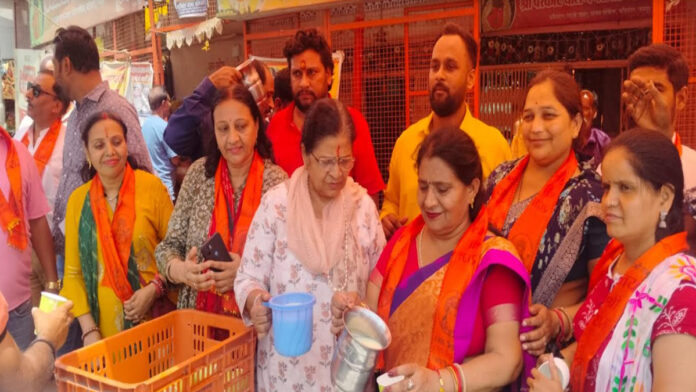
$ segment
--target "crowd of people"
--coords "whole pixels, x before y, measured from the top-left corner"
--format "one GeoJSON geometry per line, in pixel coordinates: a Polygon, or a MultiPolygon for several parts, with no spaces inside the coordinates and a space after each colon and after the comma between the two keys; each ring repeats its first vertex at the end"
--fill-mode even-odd
{"type": "Polygon", "coordinates": [[[283,49],[289,67],[275,74],[259,60],[251,62],[265,93],[250,92],[239,69],[227,65],[208,75],[174,112],[166,89],[155,85],[148,96],[152,113],[141,126],[134,108],[100,78],[98,48],[87,30],[72,26],[56,32],[53,57],[27,87],[28,118],[13,137],[0,129],[0,226],[0,250],[8,269],[0,277],[0,390],[37,390],[48,381],[54,357],[98,341],[176,309],[191,308],[243,319],[257,334],[255,385],[257,391],[333,390],[329,367],[347,309],[367,306],[388,324],[393,341],[379,356],[375,372],[405,377],[387,391],[483,391],[496,390],[563,391],[561,372],[550,358],[561,358],[570,369],[570,391],[696,391],[696,259],[688,252],[696,234],[696,151],[681,143],[675,120],[687,103],[688,66],[680,51],[659,43],[640,48],[628,59],[629,77],[623,84],[622,101],[635,127],[613,139],[592,124],[599,99],[593,91],[581,90],[570,73],[542,70],[528,83],[523,109],[510,145],[497,129],[475,118],[465,96],[475,85],[478,44],[462,27],[448,23],[433,45],[428,82],[431,113],[404,130],[393,147],[386,185],[377,165],[369,127],[361,112],[329,96],[334,70],[328,41],[314,29],[297,31],[283,49]],[[271,310],[262,303],[287,291],[314,294],[313,344],[307,354],[291,359],[274,351],[271,310]],[[229,261],[205,258],[200,246],[218,234],[229,252],[229,261]],[[35,308],[43,291],[58,293],[69,301],[49,314],[35,308]],[[549,374],[538,369],[549,362],[549,374]]]}

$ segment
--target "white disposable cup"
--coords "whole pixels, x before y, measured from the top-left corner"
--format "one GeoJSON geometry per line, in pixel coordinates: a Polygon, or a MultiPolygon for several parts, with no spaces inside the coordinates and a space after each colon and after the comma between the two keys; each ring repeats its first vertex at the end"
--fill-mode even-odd
{"type": "Polygon", "coordinates": [[[380,392],[384,389],[383,388],[394,384],[401,381],[405,378],[403,375],[398,375],[394,377],[390,377],[388,373],[385,373],[380,376],[376,380],[378,384],[380,392]]]}
{"type": "MultiPolygon", "coordinates": [[[[560,375],[562,387],[565,391],[569,383],[569,369],[566,363],[563,359],[557,357],[553,357],[554,363],[560,375]]],[[[545,377],[551,379],[551,370],[548,359],[537,368],[545,377]]]]}

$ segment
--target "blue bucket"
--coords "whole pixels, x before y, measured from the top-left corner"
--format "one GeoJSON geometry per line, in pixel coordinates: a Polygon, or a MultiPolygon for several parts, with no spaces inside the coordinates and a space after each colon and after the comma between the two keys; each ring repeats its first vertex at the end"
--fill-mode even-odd
{"type": "Polygon", "coordinates": [[[312,345],[313,331],[313,307],[316,301],[314,295],[306,293],[286,293],[273,297],[270,301],[263,304],[272,310],[272,323],[274,343],[275,350],[281,355],[289,357],[296,357],[308,352],[312,345]]]}

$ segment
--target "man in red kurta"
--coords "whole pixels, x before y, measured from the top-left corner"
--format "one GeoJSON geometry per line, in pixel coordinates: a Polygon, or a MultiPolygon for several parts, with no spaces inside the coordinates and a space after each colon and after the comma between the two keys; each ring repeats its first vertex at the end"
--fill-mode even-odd
{"type": "MultiPolygon", "coordinates": [[[[284,55],[287,59],[294,102],[273,117],[267,129],[267,134],[272,143],[276,162],[290,175],[299,167],[303,165],[301,150],[301,131],[304,124],[305,114],[314,101],[329,96],[329,88],[332,82],[333,62],[327,41],[315,29],[299,30],[285,46],[284,55]]],[[[350,175],[376,200],[378,193],[384,189],[385,185],[378,167],[367,122],[358,110],[348,108],[355,127],[356,138],[352,148],[356,163],[350,175]]]]}

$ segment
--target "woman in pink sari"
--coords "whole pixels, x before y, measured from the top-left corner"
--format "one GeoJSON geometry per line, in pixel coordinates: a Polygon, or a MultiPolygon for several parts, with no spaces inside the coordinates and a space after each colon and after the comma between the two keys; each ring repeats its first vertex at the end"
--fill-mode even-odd
{"type": "MultiPolygon", "coordinates": [[[[479,157],[474,142],[459,128],[444,128],[432,132],[424,139],[417,156],[419,183],[418,200],[422,215],[395,233],[385,249],[371,275],[365,298],[367,305],[386,320],[392,335],[392,341],[377,366],[393,375],[405,375],[404,380],[389,387],[388,391],[454,391],[499,389],[514,382],[523,367],[523,355],[519,338],[520,321],[528,316],[529,276],[511,243],[489,231],[488,216],[481,189],[482,171],[479,157]]],[[[363,294],[354,292],[335,293],[332,302],[332,331],[337,334],[343,328],[342,315],[346,309],[362,302],[363,294]]]]}

